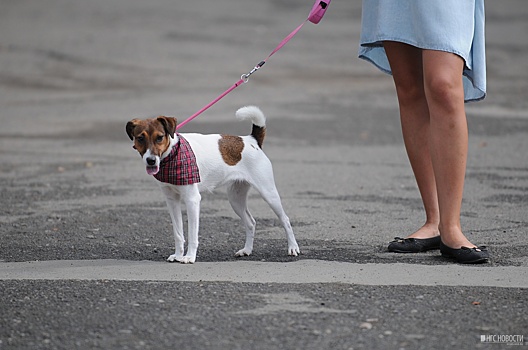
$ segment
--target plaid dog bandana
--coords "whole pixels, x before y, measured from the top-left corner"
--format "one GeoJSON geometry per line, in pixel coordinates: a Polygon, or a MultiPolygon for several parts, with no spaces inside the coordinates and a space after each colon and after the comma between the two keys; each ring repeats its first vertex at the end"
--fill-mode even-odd
{"type": "Polygon", "coordinates": [[[201,182],[195,155],[187,140],[177,133],[179,139],[178,143],[174,145],[169,155],[161,161],[159,172],[153,176],[159,181],[175,185],[188,185],[201,182]]]}

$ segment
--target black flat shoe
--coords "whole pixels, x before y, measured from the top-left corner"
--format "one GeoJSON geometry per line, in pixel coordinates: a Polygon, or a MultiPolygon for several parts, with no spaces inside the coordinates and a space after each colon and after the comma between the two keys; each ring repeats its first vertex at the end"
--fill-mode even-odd
{"type": "Polygon", "coordinates": [[[459,249],[454,249],[447,246],[441,242],[440,245],[440,251],[443,257],[454,259],[459,263],[464,264],[473,264],[484,263],[488,262],[489,258],[489,254],[487,250],[487,247],[483,246],[476,247],[474,248],[462,247],[459,249]]]}
{"type": "Polygon", "coordinates": [[[388,251],[398,253],[416,253],[423,252],[440,248],[441,241],[440,236],[429,238],[424,239],[412,238],[405,238],[395,237],[394,241],[390,242],[388,247],[388,251]]]}

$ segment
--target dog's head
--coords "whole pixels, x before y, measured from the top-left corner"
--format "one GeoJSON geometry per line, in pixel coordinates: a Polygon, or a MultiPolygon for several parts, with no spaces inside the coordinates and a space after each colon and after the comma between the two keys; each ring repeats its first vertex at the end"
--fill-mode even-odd
{"type": "Polygon", "coordinates": [[[134,143],[133,147],[138,151],[145,163],[147,174],[152,175],[158,174],[160,162],[161,158],[169,149],[174,138],[177,122],[176,118],[172,117],[158,116],[160,117],[149,119],[133,119],[126,124],[126,131],[129,137],[134,143]]]}

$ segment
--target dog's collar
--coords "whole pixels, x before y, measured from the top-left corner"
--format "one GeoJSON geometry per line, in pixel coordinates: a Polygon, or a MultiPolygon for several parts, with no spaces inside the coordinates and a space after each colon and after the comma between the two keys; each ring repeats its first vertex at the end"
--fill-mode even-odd
{"type": "Polygon", "coordinates": [[[179,146],[179,140],[181,136],[177,133],[176,132],[174,136],[167,135],[171,139],[170,144],[170,148],[161,154],[161,161],[162,161],[167,158],[174,155],[175,151],[176,153],[179,146]]]}
{"type": "Polygon", "coordinates": [[[180,146],[180,139],[178,136],[178,139],[174,145],[172,145],[171,149],[167,152],[166,150],[166,154],[164,157],[163,154],[160,161],[160,165],[168,162],[172,160],[177,154],[179,150],[180,146]]]}

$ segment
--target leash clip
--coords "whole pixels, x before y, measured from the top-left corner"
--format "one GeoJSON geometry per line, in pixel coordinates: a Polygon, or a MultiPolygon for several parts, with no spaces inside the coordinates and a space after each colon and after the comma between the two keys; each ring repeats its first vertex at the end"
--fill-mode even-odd
{"type": "Polygon", "coordinates": [[[258,70],[265,64],[265,61],[260,61],[250,72],[241,75],[241,80],[243,80],[243,83],[247,83],[249,81],[249,77],[258,70]]]}

